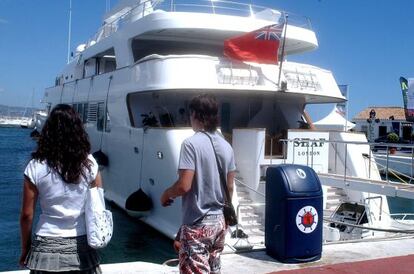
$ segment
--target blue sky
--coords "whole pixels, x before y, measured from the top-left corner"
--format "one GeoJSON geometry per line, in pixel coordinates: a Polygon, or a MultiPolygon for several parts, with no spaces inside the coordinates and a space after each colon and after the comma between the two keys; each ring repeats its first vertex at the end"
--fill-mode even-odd
{"type": "MultiPolygon", "coordinates": [[[[312,64],[332,71],[338,84],[350,84],[349,105],[349,118],[368,106],[402,106],[402,98],[398,80],[400,76],[413,77],[414,38],[411,34],[414,27],[414,20],[408,12],[414,8],[414,0],[396,0],[392,1],[378,0],[245,0],[244,2],[272,7],[309,17],[318,39],[319,48],[315,51],[290,57],[289,60],[312,64]]],[[[38,107],[43,94],[44,88],[52,85],[55,77],[61,70],[66,62],[69,0],[0,0],[0,104],[19,106],[30,106],[32,102],[32,91],[35,90],[33,104],[38,107]]],[[[92,36],[100,25],[107,4],[106,0],[73,0],[72,49],[92,36]]],[[[313,120],[317,120],[328,114],[332,106],[319,106],[309,108],[313,120]]],[[[112,0],[111,6],[117,2],[112,0]]]]}

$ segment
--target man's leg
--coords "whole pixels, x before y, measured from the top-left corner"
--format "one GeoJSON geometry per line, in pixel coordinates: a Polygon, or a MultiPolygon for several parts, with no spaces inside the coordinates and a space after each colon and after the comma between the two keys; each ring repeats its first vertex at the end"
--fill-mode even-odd
{"type": "Polygon", "coordinates": [[[209,263],[211,272],[209,273],[214,274],[220,274],[221,272],[221,261],[220,257],[222,250],[223,252],[225,242],[225,238],[227,231],[226,225],[225,224],[224,217],[223,217],[219,219],[214,228],[216,237],[213,240],[212,245],[210,250],[209,263]]]}
{"type": "Polygon", "coordinates": [[[192,226],[188,226],[184,225],[182,226],[180,242],[181,242],[181,246],[179,255],[180,261],[180,273],[220,273],[221,266],[220,261],[220,254],[224,247],[224,242],[226,233],[224,217],[221,215],[210,215],[207,216],[197,224],[192,226]]]}
{"type": "Polygon", "coordinates": [[[205,243],[205,226],[198,226],[200,225],[191,226],[183,225],[181,228],[181,234],[180,239],[181,245],[179,253],[179,261],[180,273],[185,274],[197,273],[198,274],[210,273],[209,260],[209,253],[205,243]]]}

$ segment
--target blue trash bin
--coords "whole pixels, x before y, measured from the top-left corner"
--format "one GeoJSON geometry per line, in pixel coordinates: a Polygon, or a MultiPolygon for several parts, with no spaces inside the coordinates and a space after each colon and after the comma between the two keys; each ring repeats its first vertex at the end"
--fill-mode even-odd
{"type": "Polygon", "coordinates": [[[284,164],[273,167],[268,167],[266,175],[266,197],[265,220],[265,237],[266,253],[281,262],[286,263],[295,263],[315,261],[321,258],[322,250],[323,198],[322,188],[318,177],[314,170],[306,166],[289,164],[284,164]]]}

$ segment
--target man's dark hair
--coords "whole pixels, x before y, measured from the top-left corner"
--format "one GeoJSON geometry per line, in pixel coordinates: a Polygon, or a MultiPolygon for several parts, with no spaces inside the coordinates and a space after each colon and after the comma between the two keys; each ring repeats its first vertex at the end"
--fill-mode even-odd
{"type": "Polygon", "coordinates": [[[218,124],[218,104],[216,99],[213,95],[207,94],[200,94],[193,98],[190,103],[189,108],[191,113],[194,113],[196,119],[202,123],[206,131],[211,132],[216,131],[218,124]]]}

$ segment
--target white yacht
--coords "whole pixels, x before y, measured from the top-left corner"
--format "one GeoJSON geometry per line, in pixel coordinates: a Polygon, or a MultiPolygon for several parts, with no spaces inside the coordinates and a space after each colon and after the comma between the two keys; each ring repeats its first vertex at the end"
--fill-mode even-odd
{"type": "Polygon", "coordinates": [[[103,165],[102,173],[105,184],[106,198],[169,237],[174,237],[181,221],[180,204],[177,200],[171,207],[163,208],[159,201],[162,191],[177,179],[177,169],[180,147],[183,140],[195,133],[190,128],[188,104],[192,97],[201,92],[213,93],[220,103],[221,132],[233,146],[238,170],[236,190],[233,200],[239,214],[240,228],[249,235],[250,242],[263,243],[264,196],[266,180],[266,170],[269,166],[285,163],[307,164],[317,171],[323,184],[325,217],[331,217],[324,227],[324,240],[354,239],[382,235],[396,223],[390,215],[386,195],[414,198],[410,189],[397,191],[394,185],[388,185],[382,181],[375,163],[365,156],[371,153],[365,135],[356,133],[302,129],[306,121],[304,110],[307,104],[335,103],[347,100],[342,96],[331,71],[311,65],[289,61],[289,56],[315,50],[319,45],[308,18],[289,14],[285,38],[284,60],[279,80],[280,64],[243,63],[228,59],[223,54],[224,40],[274,24],[287,13],[276,9],[226,1],[172,1],[142,0],[138,1],[122,1],[105,16],[102,27],[87,43],[78,46],[73,58],[56,78],[55,85],[47,89],[43,100],[50,108],[59,103],[71,104],[80,114],[90,137],[92,148],[103,165]],[[368,227],[383,228],[378,231],[368,227]]]}
{"type": "Polygon", "coordinates": [[[28,122],[30,118],[25,117],[11,116],[0,116],[0,127],[21,127],[22,124],[28,122]]]}

